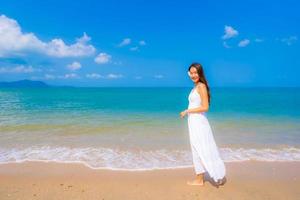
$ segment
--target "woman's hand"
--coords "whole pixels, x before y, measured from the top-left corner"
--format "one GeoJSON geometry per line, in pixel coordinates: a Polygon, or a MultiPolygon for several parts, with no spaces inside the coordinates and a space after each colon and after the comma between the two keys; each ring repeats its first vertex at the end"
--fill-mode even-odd
{"type": "Polygon", "coordinates": [[[181,118],[185,118],[183,117],[187,114],[187,110],[185,110],[181,112],[180,115],[181,118]]]}

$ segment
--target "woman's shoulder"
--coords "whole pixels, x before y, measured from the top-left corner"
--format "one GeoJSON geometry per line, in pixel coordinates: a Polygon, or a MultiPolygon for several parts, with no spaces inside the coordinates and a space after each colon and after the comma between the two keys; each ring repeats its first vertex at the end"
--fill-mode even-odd
{"type": "Polygon", "coordinates": [[[206,89],[206,85],[204,83],[200,82],[199,83],[198,82],[196,86],[197,90],[206,89]]]}

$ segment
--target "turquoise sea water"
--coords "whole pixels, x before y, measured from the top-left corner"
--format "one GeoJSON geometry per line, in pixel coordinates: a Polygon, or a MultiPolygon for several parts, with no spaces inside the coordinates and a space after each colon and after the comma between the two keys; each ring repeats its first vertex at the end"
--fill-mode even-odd
{"type": "MultiPolygon", "coordinates": [[[[192,164],[187,125],[187,118],[181,119],[178,113],[188,107],[188,95],[192,88],[78,88],[54,87],[52,88],[0,88],[0,163],[15,162],[21,162],[27,160],[36,160],[66,162],[82,162],[92,168],[128,169],[132,170],[162,168],[186,167],[192,164]]],[[[276,161],[300,161],[300,88],[211,88],[211,105],[209,111],[206,115],[211,125],[216,142],[219,147],[222,158],[227,162],[251,160],[276,161]]]]}

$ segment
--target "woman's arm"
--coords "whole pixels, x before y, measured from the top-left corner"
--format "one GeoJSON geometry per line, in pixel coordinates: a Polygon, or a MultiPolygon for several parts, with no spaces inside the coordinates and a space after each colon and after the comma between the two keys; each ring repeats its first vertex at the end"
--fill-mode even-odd
{"type": "Polygon", "coordinates": [[[186,112],[189,113],[190,113],[207,112],[209,108],[208,97],[206,85],[202,83],[201,83],[196,86],[196,91],[200,94],[201,100],[201,106],[196,108],[187,109],[186,112]]]}

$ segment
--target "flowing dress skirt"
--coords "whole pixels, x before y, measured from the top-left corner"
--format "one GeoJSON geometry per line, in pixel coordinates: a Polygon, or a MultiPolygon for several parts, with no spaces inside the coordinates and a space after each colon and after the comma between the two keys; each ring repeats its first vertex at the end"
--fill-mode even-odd
{"type": "Polygon", "coordinates": [[[226,172],[224,163],[220,156],[210,125],[204,113],[188,113],[188,125],[190,141],[191,146],[193,154],[193,160],[196,173],[198,172],[201,173],[201,171],[207,171],[211,178],[213,178],[216,183],[219,180],[224,178],[226,172]]]}

